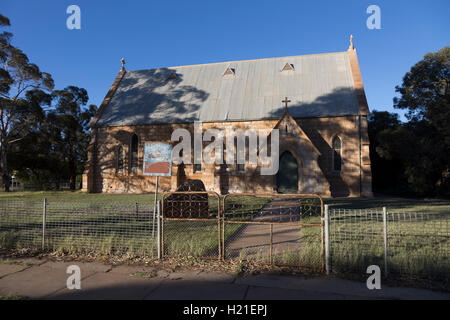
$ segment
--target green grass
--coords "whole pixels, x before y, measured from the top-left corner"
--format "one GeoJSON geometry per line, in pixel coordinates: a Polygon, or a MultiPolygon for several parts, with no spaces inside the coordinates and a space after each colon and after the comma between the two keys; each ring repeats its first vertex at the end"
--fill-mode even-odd
{"type": "MultiPolygon", "coordinates": [[[[417,277],[431,279],[437,279],[446,283],[450,279],[449,228],[450,215],[445,213],[439,213],[439,210],[432,210],[428,213],[413,213],[406,210],[404,215],[397,212],[388,214],[387,229],[388,244],[387,257],[387,262],[389,273],[397,276],[409,278],[417,277]]],[[[340,273],[349,272],[364,273],[367,267],[372,264],[379,265],[384,271],[384,256],[383,223],[380,208],[377,215],[373,214],[372,219],[366,213],[357,211],[345,214],[341,213],[336,219],[332,219],[330,226],[331,240],[331,253],[333,270],[340,273]]]]}
{"type": "MultiPolygon", "coordinates": [[[[390,217],[388,221],[388,265],[391,276],[413,279],[417,277],[442,281],[448,283],[450,276],[450,256],[448,250],[450,243],[448,223],[450,210],[450,200],[428,199],[373,198],[371,199],[325,199],[325,204],[330,205],[330,209],[357,209],[373,208],[381,212],[383,206],[387,207],[390,217]],[[415,212],[421,213],[416,216],[415,212]]],[[[377,264],[384,270],[384,249],[382,232],[383,227],[381,217],[379,222],[347,219],[345,223],[332,225],[332,234],[340,235],[338,241],[332,242],[332,263],[333,271],[340,273],[354,272],[360,274],[364,274],[368,265],[377,264]]],[[[321,249],[321,232],[320,227],[302,227],[299,248],[285,248],[279,252],[274,249],[273,259],[276,264],[303,265],[318,268],[322,266],[321,249]]],[[[267,248],[263,248],[259,254],[248,254],[252,250],[243,249],[240,255],[240,259],[249,259],[268,262],[269,256],[267,248]]],[[[236,215],[229,215],[231,219],[241,221],[250,220],[255,211],[246,212],[230,205],[236,215]]],[[[321,223],[318,215],[301,217],[303,223],[321,223]]]]}
{"type": "MultiPolygon", "coordinates": [[[[388,267],[390,275],[408,278],[420,277],[449,283],[450,275],[449,234],[450,200],[438,199],[412,199],[385,197],[378,198],[338,199],[325,199],[325,203],[329,205],[331,209],[377,209],[380,213],[382,207],[386,207],[389,214],[388,223],[388,267]]],[[[332,244],[332,265],[334,271],[344,273],[350,272],[364,273],[368,265],[375,264],[384,269],[384,254],[382,233],[383,227],[381,219],[377,222],[367,222],[350,219],[343,224],[336,224],[331,226],[331,233],[339,236],[337,241],[332,244]]]]}
{"type": "Polygon", "coordinates": [[[332,208],[359,209],[378,208],[387,207],[389,212],[414,212],[437,213],[450,213],[450,200],[438,199],[410,199],[402,198],[380,197],[378,198],[354,198],[324,199],[324,203],[329,205],[332,208]]]}
{"type": "MultiPolygon", "coordinates": [[[[45,235],[45,250],[72,253],[127,254],[136,255],[156,256],[157,246],[152,227],[153,195],[126,195],[86,194],[78,192],[21,192],[20,195],[12,193],[6,195],[2,193],[0,199],[0,248],[27,248],[40,249],[42,245],[42,201],[43,197],[47,198],[46,230],[45,235]],[[21,201],[16,203],[2,203],[2,200],[21,201]],[[135,203],[139,203],[137,213],[135,203]]],[[[217,198],[209,197],[209,209],[211,221],[164,221],[164,252],[169,255],[188,255],[198,257],[218,257],[219,239],[217,216],[217,198]]],[[[243,208],[251,205],[247,203],[243,208]]]]}
{"type": "MultiPolygon", "coordinates": [[[[106,202],[49,201],[47,206],[45,240],[45,250],[58,250],[72,252],[85,252],[98,251],[109,254],[115,252],[131,252],[137,254],[143,254],[155,252],[155,246],[152,236],[152,204],[139,204],[137,213],[135,204],[121,204],[106,202]]],[[[4,248],[42,248],[42,215],[43,207],[41,201],[30,201],[28,202],[0,202],[0,246],[4,248]]]]}
{"type": "MultiPolygon", "coordinates": [[[[133,204],[137,202],[144,204],[152,204],[154,200],[154,194],[112,194],[98,193],[92,194],[79,191],[25,191],[21,192],[0,192],[0,200],[42,201],[46,197],[48,201],[63,202],[86,202],[115,203],[124,203],[133,204]]],[[[360,209],[365,208],[377,208],[385,206],[393,212],[400,211],[434,212],[437,213],[450,212],[450,200],[436,199],[412,199],[385,197],[377,198],[354,198],[324,199],[324,202],[332,207],[337,208],[360,209]]],[[[237,197],[235,201],[243,201],[243,205],[247,206],[267,201],[267,198],[249,198],[237,197]]],[[[228,198],[227,203],[228,208],[233,202],[232,198],[228,198]]],[[[211,205],[215,206],[211,201],[211,205]]]]}
{"type": "MultiPolygon", "coordinates": [[[[118,194],[96,193],[89,193],[78,191],[25,191],[21,192],[0,192],[0,200],[12,200],[35,201],[42,201],[46,197],[48,201],[61,202],[85,202],[108,203],[116,203],[133,204],[137,202],[144,204],[152,204],[154,201],[154,194],[118,194]]],[[[161,198],[161,193],[158,198],[161,198]]]]}
{"type": "Polygon", "coordinates": [[[32,264],[21,261],[4,260],[0,260],[0,264],[9,265],[18,265],[26,267],[31,266],[31,265],[32,264]]]}
{"type": "MultiPolygon", "coordinates": [[[[187,254],[196,257],[206,257],[215,258],[219,256],[219,242],[222,238],[222,233],[219,240],[219,228],[216,218],[209,221],[166,221],[164,228],[164,244],[165,254],[173,256],[187,254]]],[[[242,198],[238,200],[226,201],[226,210],[229,210],[232,202],[239,201],[239,210],[246,213],[244,219],[249,220],[252,215],[263,207],[269,200],[268,198],[242,198]]],[[[240,227],[239,225],[227,225],[224,236],[225,242],[238,231],[240,227]]],[[[209,205],[210,217],[216,217],[217,213],[217,199],[214,197],[209,197],[209,205]]]]}
{"type": "Polygon", "coordinates": [[[209,221],[166,221],[164,225],[164,246],[165,254],[172,256],[181,255],[187,255],[197,257],[218,257],[219,240],[218,223],[216,219],[209,221]]]}
{"type": "MultiPolygon", "coordinates": [[[[95,252],[103,254],[124,254],[156,256],[156,241],[151,235],[150,215],[144,212],[152,208],[154,194],[133,195],[125,194],[89,194],[80,192],[56,191],[41,192],[22,192],[0,193],[0,200],[13,200],[32,201],[27,203],[29,210],[21,212],[0,208],[0,248],[41,248],[42,198],[48,198],[48,207],[45,249],[51,251],[78,252],[95,252]],[[139,213],[135,214],[135,202],[139,202],[139,213]]],[[[425,276],[448,281],[450,267],[448,249],[449,245],[448,228],[448,219],[440,222],[435,219],[388,223],[389,245],[388,263],[390,272],[412,277],[425,276]]],[[[349,219],[343,225],[335,225],[334,234],[346,235],[338,239],[332,239],[332,265],[334,271],[364,273],[369,264],[384,266],[382,230],[382,222],[368,223],[349,219]],[[374,229],[379,235],[372,236],[374,229]]],[[[209,222],[193,221],[166,221],[164,227],[165,254],[173,256],[217,257],[219,241],[217,219],[209,222]]],[[[325,204],[330,205],[330,209],[362,209],[387,207],[389,213],[406,212],[420,212],[429,217],[450,212],[450,200],[427,199],[376,198],[359,199],[325,199],[325,204]]],[[[278,264],[321,266],[321,227],[302,227],[300,249],[294,247],[280,251],[274,250],[274,262],[278,264]]],[[[229,197],[226,203],[226,216],[228,220],[243,221],[252,220],[256,213],[271,199],[252,197],[229,197]]],[[[238,236],[243,224],[227,224],[225,230],[225,240],[238,236]]],[[[318,214],[302,216],[302,223],[321,223],[318,214]]],[[[211,218],[217,214],[217,201],[211,196],[209,204],[211,218]]],[[[265,248],[259,259],[268,262],[268,249],[265,248]]],[[[243,249],[240,258],[245,259],[247,254],[243,249]]]]}

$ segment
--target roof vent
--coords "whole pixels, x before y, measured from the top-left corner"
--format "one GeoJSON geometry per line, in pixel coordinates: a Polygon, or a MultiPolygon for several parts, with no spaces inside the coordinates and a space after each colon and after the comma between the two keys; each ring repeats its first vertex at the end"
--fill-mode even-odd
{"type": "Polygon", "coordinates": [[[230,67],[228,67],[224,73],[223,75],[225,76],[228,75],[235,75],[235,69],[230,67]]]}
{"type": "Polygon", "coordinates": [[[280,71],[287,71],[289,70],[294,71],[294,65],[292,64],[286,63],[282,70],[280,71]]]}
{"type": "Polygon", "coordinates": [[[167,79],[169,80],[173,80],[177,79],[177,75],[176,75],[175,71],[172,71],[168,77],[167,79]]]}

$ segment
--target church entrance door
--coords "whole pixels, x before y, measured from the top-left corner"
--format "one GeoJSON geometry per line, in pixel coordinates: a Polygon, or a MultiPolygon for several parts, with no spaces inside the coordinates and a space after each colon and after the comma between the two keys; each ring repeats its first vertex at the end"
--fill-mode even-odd
{"type": "Polygon", "coordinates": [[[277,175],[277,189],[279,193],[297,193],[298,189],[298,164],[296,160],[292,154],[288,150],[281,155],[279,163],[279,169],[277,175]]]}

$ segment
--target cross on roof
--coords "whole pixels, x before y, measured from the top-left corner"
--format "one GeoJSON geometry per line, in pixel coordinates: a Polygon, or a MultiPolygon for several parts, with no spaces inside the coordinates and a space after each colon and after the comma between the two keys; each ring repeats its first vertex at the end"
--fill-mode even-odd
{"type": "Polygon", "coordinates": [[[292,101],[287,99],[289,98],[285,97],[285,98],[286,99],[281,102],[285,103],[286,110],[288,107],[288,103],[292,101]]]}

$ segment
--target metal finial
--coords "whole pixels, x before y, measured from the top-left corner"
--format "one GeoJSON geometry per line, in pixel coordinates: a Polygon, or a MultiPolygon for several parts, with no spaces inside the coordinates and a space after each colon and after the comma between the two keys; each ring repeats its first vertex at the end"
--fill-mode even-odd
{"type": "Polygon", "coordinates": [[[122,65],[121,70],[125,70],[125,62],[124,58],[121,59],[121,63],[122,65]]]}

